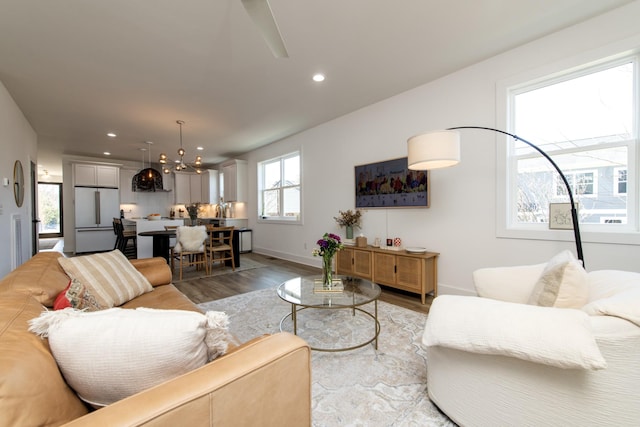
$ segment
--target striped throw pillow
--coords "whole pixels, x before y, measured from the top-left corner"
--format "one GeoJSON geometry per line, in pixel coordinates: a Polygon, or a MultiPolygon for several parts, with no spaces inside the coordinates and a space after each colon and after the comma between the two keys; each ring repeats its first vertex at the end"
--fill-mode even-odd
{"type": "Polygon", "coordinates": [[[118,249],[114,251],[71,258],[60,257],[58,261],[69,277],[81,283],[94,297],[98,305],[104,308],[108,308],[121,305],[140,295],[154,290],[149,282],[129,261],[118,249]]]}

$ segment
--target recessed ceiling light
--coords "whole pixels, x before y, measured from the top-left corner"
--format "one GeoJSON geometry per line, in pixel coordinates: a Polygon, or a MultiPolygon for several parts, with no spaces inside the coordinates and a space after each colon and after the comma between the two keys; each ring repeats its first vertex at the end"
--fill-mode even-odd
{"type": "Polygon", "coordinates": [[[199,146],[195,148],[200,151],[204,150],[205,149],[201,146],[199,146]]]}
{"type": "Polygon", "coordinates": [[[111,132],[106,134],[108,135],[107,136],[114,138],[117,136],[115,133],[111,132]]]}
{"type": "Polygon", "coordinates": [[[103,154],[107,156],[110,156],[112,154],[109,152],[104,152],[103,154]]]}
{"type": "Polygon", "coordinates": [[[321,82],[325,80],[325,76],[323,75],[324,74],[318,73],[313,76],[313,80],[316,82],[321,82]]]}

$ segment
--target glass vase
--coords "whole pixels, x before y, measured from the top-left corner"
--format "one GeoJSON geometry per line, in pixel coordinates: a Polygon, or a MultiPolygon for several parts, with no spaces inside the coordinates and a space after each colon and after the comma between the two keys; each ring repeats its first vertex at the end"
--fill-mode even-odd
{"type": "Polygon", "coordinates": [[[331,287],[332,285],[332,257],[323,257],[322,270],[323,285],[326,287],[331,287]]]}

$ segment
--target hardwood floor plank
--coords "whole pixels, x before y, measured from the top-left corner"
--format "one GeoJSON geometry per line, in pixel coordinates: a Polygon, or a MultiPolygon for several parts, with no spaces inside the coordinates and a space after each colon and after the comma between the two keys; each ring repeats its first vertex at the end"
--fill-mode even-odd
{"type": "MultiPolygon", "coordinates": [[[[241,266],[243,259],[250,259],[264,265],[264,267],[256,268],[228,273],[215,276],[196,278],[177,282],[174,274],[174,285],[190,299],[196,303],[200,303],[225,298],[239,294],[267,288],[273,288],[285,281],[299,276],[321,274],[321,269],[255,253],[241,254],[241,266]]],[[[382,290],[380,300],[415,311],[423,313],[428,313],[433,297],[428,294],[425,306],[421,303],[419,295],[381,286],[382,290]]]]}

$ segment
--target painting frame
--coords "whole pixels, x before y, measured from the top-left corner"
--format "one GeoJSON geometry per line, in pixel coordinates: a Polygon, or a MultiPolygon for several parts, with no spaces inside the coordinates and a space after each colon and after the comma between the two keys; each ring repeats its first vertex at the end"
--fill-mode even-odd
{"type": "Polygon", "coordinates": [[[409,170],[407,157],[403,157],[371,163],[354,166],[355,184],[355,209],[417,208],[430,208],[430,174],[428,170],[409,170]]]}
{"type": "MultiPolygon", "coordinates": [[[[571,211],[571,203],[549,203],[549,229],[556,230],[573,230],[573,221],[571,211]]],[[[576,210],[577,212],[579,209],[579,203],[575,202],[576,210]]]]}

